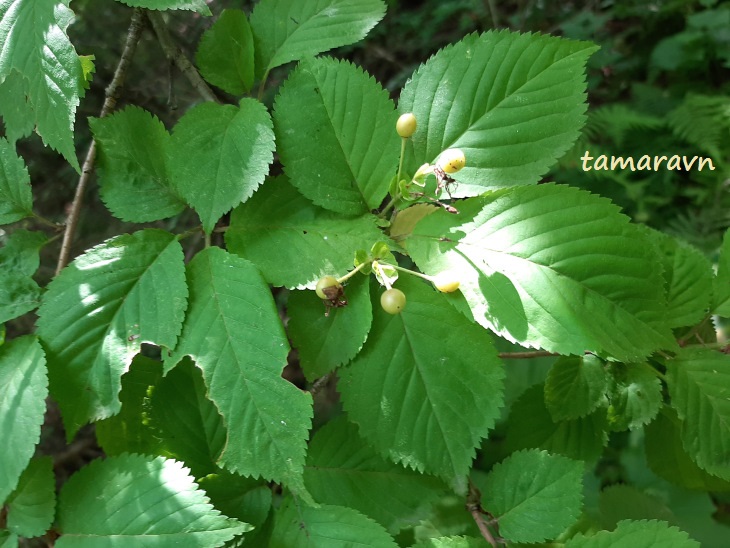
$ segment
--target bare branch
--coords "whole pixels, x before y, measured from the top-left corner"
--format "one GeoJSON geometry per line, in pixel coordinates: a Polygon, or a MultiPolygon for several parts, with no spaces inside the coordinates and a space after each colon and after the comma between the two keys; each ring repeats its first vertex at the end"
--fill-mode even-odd
{"type": "Polygon", "coordinates": [[[469,479],[469,491],[467,496],[466,507],[471,514],[482,535],[492,547],[497,548],[497,541],[496,541],[483,517],[483,511],[481,507],[481,493],[469,479]]]}

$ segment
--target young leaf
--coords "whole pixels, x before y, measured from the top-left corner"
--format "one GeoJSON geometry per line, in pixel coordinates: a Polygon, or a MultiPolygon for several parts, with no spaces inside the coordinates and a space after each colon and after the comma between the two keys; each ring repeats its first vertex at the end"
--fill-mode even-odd
{"type": "Polygon", "coordinates": [[[153,115],[138,107],[130,106],[105,118],[90,118],[89,123],[100,154],[98,161],[101,198],[116,218],[130,222],[149,222],[174,216],[185,208],[185,203],[172,186],[165,163],[166,151],[170,136],[162,123],[153,115]]]}
{"type": "Polygon", "coordinates": [[[726,480],[730,480],[730,356],[712,350],[700,348],[684,348],[671,360],[667,360],[667,384],[672,404],[683,423],[681,435],[685,450],[701,468],[726,480]]]}
{"type": "Polygon", "coordinates": [[[608,386],[609,378],[605,370],[603,361],[593,355],[560,357],[552,366],[545,383],[545,404],[555,422],[583,417],[593,412],[603,402],[608,386]]]}
{"type": "Polygon", "coordinates": [[[268,548],[341,548],[345,546],[366,546],[370,548],[395,548],[398,546],[389,534],[377,523],[353,509],[339,506],[329,506],[323,505],[317,508],[309,507],[288,496],[276,512],[274,529],[268,548]]]}
{"type": "Polygon", "coordinates": [[[268,285],[254,265],[215,246],[197,254],[187,267],[190,303],[180,341],[173,354],[164,363],[167,372],[185,356],[190,356],[202,370],[209,397],[224,418],[228,432],[228,439],[218,461],[221,465],[235,472],[287,484],[292,490],[303,493],[302,473],[312,413],[312,398],[281,377],[281,372],[286,363],[289,346],[268,285]]]}
{"type": "Polygon", "coordinates": [[[688,490],[719,491],[730,491],[730,482],[711,475],[697,466],[684,449],[681,437],[682,424],[673,408],[664,405],[657,417],[644,428],[645,437],[644,439],[647,464],[654,473],[672,483],[688,490]]]}
{"type": "Polygon", "coordinates": [[[610,370],[613,380],[609,396],[610,402],[607,413],[610,428],[615,431],[622,431],[628,429],[634,430],[652,421],[656,416],[663,402],[662,387],[658,377],[652,371],[651,366],[645,363],[628,364],[616,363],[611,365],[610,370]]]}
{"type": "Polygon", "coordinates": [[[727,230],[724,236],[719,256],[717,274],[713,281],[713,290],[712,312],[723,317],[730,317],[730,230],[727,230]]]}
{"type": "Polygon", "coordinates": [[[204,15],[211,15],[210,10],[204,0],[118,0],[127,5],[133,7],[139,7],[152,10],[185,10],[194,11],[204,15]]]}
{"type": "Polygon", "coordinates": [[[206,396],[206,389],[201,373],[189,359],[185,359],[158,383],[150,399],[150,420],[156,429],[164,447],[170,454],[190,468],[196,478],[216,471],[215,463],[223,450],[226,439],[226,428],[216,407],[206,396]]]}
{"type": "Polygon", "coordinates": [[[486,487],[482,494],[482,506],[497,519],[500,535],[513,542],[540,542],[557,536],[577,521],[581,511],[583,494],[582,489],[583,463],[544,451],[527,450],[515,453],[493,468],[486,479],[486,487]]]}
{"type": "Polygon", "coordinates": [[[407,307],[397,316],[385,313],[379,304],[381,290],[372,291],[374,320],[364,348],[351,363],[340,371],[338,389],[349,417],[359,425],[361,434],[383,454],[395,461],[421,471],[433,473],[448,480],[461,480],[468,472],[478,444],[493,426],[502,402],[504,372],[488,334],[449,306],[444,297],[422,281],[403,275],[397,286],[407,295],[407,307]]]}
{"type": "Polygon", "coordinates": [[[547,170],[576,140],[585,120],[585,62],[598,47],[588,42],[578,42],[550,36],[503,31],[472,34],[440,51],[419,68],[403,89],[399,102],[399,112],[413,112],[418,122],[418,129],[407,145],[407,172],[413,173],[425,162],[433,164],[443,150],[458,147],[466,154],[466,167],[455,176],[459,183],[455,196],[475,196],[488,188],[535,183],[547,170]]]}
{"type": "MultiPolygon", "coordinates": [[[[5,92],[12,91],[11,102],[24,104],[28,101],[30,108],[24,113],[35,118],[35,128],[45,144],[60,152],[76,171],[80,169],[74,148],[73,128],[76,109],[79,104],[82,91],[83,74],[80,60],[66,34],[66,28],[75,16],[68,6],[70,0],[0,0],[0,42],[3,46],[0,55],[0,86],[14,70],[24,77],[22,83],[5,92]]],[[[25,134],[27,127],[24,121],[20,127],[7,125],[19,121],[16,117],[5,117],[7,135],[21,136],[25,134]]]]}
{"type": "Polygon", "coordinates": [[[4,138],[0,138],[0,225],[9,224],[32,215],[32,196],[29,175],[23,159],[16,153],[13,146],[4,138]]]}
{"type": "Polygon", "coordinates": [[[72,476],[62,489],[59,497],[58,526],[61,536],[54,545],[60,548],[86,546],[133,546],[143,542],[145,546],[161,546],[181,545],[204,548],[220,547],[235,536],[252,529],[250,525],[226,517],[213,507],[181,463],[160,457],[152,458],[131,453],[102,460],[96,460],[72,476]]]}
{"type": "Polygon", "coordinates": [[[186,113],[175,126],[169,148],[169,163],[175,188],[196,211],[200,217],[206,232],[210,233],[221,216],[240,203],[248,199],[263,181],[273,157],[274,137],[271,118],[265,106],[254,99],[245,98],[240,101],[239,107],[209,103],[200,104],[186,113]]]}
{"type": "Polygon", "coordinates": [[[256,54],[256,72],[258,77],[265,76],[273,68],[292,61],[319,54],[330,49],[351,44],[362,40],[367,34],[384,16],[386,7],[382,0],[262,0],[256,6],[251,15],[251,25],[255,36],[256,54]]]}
{"type": "Polygon", "coordinates": [[[51,392],[61,409],[68,439],[72,439],[77,430],[87,422],[112,416],[121,410],[118,395],[121,388],[120,380],[144,341],[173,349],[181,329],[187,296],[184,278],[183,251],[174,235],[155,229],[146,229],[130,235],[117,236],[87,251],[64,269],[49,285],[39,312],[38,333],[47,351],[51,392]]]}
{"type": "Polygon", "coordinates": [[[152,388],[156,386],[162,377],[162,363],[138,354],[133,360],[128,370],[121,378],[121,389],[119,397],[121,404],[121,411],[112,417],[96,422],[95,429],[97,439],[107,456],[117,455],[127,452],[150,454],[157,454],[161,450],[159,441],[154,430],[149,423],[149,395],[152,388]]]}
{"type": "Polygon", "coordinates": [[[32,460],[21,476],[17,487],[7,502],[7,526],[10,531],[27,538],[41,536],[50,526],[54,519],[56,502],[55,487],[55,479],[53,473],[53,461],[51,457],[42,457],[32,460]]]}
{"type": "Polygon", "coordinates": [[[325,275],[342,276],[353,267],[353,260],[358,249],[368,249],[375,242],[383,239],[383,235],[377,226],[377,218],[369,214],[356,218],[347,218],[315,206],[295,190],[283,176],[268,181],[251,199],[234,210],[225,238],[229,250],[255,263],[270,284],[277,286],[314,288],[318,279],[325,275]]]}
{"type": "Polygon", "coordinates": [[[625,520],[620,522],[614,531],[600,531],[592,536],[587,537],[580,534],[568,540],[565,544],[565,548],[606,548],[624,546],[634,548],[700,548],[700,544],[692,539],[684,532],[661,521],[649,521],[645,520],[637,521],[625,520]]]}
{"type": "Polygon", "coordinates": [[[505,445],[508,451],[514,451],[525,448],[538,448],[561,454],[574,459],[589,461],[597,459],[608,441],[607,428],[604,410],[600,408],[588,416],[577,419],[553,422],[544,402],[544,388],[542,383],[530,386],[513,404],[509,415],[505,445]]]}
{"type": "Polygon", "coordinates": [[[348,215],[362,214],[379,206],[387,193],[389,181],[397,166],[400,140],[395,130],[397,117],[394,106],[386,91],[369,75],[350,63],[329,58],[320,58],[301,62],[282,87],[275,103],[274,116],[275,131],[284,170],[294,186],[305,196],[321,207],[348,215]]]}
{"type": "Polygon", "coordinates": [[[39,267],[40,263],[39,252],[41,247],[48,242],[47,237],[41,232],[28,231],[24,229],[20,229],[13,232],[5,238],[4,246],[0,248],[0,269],[7,271],[12,271],[27,276],[31,276],[35,274],[39,267]]]}
{"type": "Polygon", "coordinates": [[[372,322],[372,308],[369,291],[369,278],[357,274],[346,286],[345,293],[348,304],[344,307],[331,309],[327,316],[321,299],[312,290],[294,291],[289,294],[287,309],[289,314],[288,331],[293,345],[299,352],[300,365],[307,379],[312,381],[347,363],[357,355],[367,338],[372,322]]]}
{"type": "Polygon", "coordinates": [[[476,321],[500,335],[523,346],[540,347],[557,353],[582,355],[586,350],[628,361],[635,361],[660,348],[674,349],[677,345],[665,323],[665,303],[663,282],[654,249],[638,230],[607,200],[577,189],[561,185],[546,184],[503,189],[460,202],[458,215],[438,211],[422,219],[406,242],[406,247],[422,271],[432,275],[444,270],[460,271],[460,289],[476,321]]]}
{"type": "Polygon", "coordinates": [[[447,487],[434,477],[421,474],[384,459],[359,437],[357,427],[346,421],[344,416],[340,416],[322,427],[310,442],[304,478],[305,484],[315,500],[321,503],[337,505],[353,508],[374,519],[392,533],[409,526],[414,526],[427,516],[429,508],[447,487]]]}
{"type": "Polygon", "coordinates": [[[203,35],[200,41],[196,55],[196,61],[204,78],[212,84],[233,95],[241,95],[250,90],[254,79],[254,52],[253,35],[247,17],[243,11],[231,9],[225,9],[217,20],[203,35]]]}
{"type": "Polygon", "coordinates": [[[5,447],[13,449],[0,451],[0,502],[4,502],[8,495],[12,492],[33,454],[40,437],[40,430],[44,420],[45,408],[45,399],[48,393],[48,384],[46,364],[42,348],[35,337],[28,335],[8,342],[0,347],[0,392],[0,433],[5,447]]]}

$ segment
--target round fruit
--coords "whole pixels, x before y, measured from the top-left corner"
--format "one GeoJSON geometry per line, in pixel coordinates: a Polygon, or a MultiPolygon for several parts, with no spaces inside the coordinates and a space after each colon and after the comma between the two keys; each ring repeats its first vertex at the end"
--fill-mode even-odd
{"type": "Polygon", "coordinates": [[[332,287],[337,288],[341,288],[342,286],[337,280],[334,276],[327,275],[321,278],[317,283],[316,288],[316,295],[322,299],[327,299],[331,298],[326,294],[325,290],[332,287]]]}
{"type": "Polygon", "coordinates": [[[384,311],[390,314],[398,314],[405,308],[406,302],[406,297],[403,292],[394,288],[385,291],[381,296],[381,305],[384,311]]]}
{"type": "Polygon", "coordinates": [[[415,132],[417,127],[417,122],[414,113],[407,113],[400,116],[396,124],[396,130],[399,135],[404,138],[408,138],[412,136],[415,132]]]}
{"type": "Polygon", "coordinates": [[[459,149],[447,149],[440,156],[437,164],[444,172],[450,174],[458,172],[465,166],[466,160],[463,151],[459,149]]]}
{"type": "Polygon", "coordinates": [[[453,272],[445,271],[436,275],[432,280],[434,285],[440,292],[449,293],[456,291],[460,286],[460,280],[455,276],[453,272]]]}

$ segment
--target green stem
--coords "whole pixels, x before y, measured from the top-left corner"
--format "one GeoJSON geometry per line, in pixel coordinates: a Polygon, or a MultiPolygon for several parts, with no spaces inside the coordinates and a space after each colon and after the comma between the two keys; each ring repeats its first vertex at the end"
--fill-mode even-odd
{"type": "Polygon", "coordinates": [[[269,75],[269,70],[267,70],[264,75],[260,83],[257,98],[260,101],[262,101],[263,95],[265,90],[265,86],[269,75]]]}
{"type": "Polygon", "coordinates": [[[338,283],[342,283],[346,281],[353,276],[368,264],[371,264],[367,262],[359,264],[355,269],[354,269],[344,276],[340,278],[336,279],[338,283]]]}
{"type": "Polygon", "coordinates": [[[430,282],[434,282],[434,278],[425,274],[408,269],[397,265],[389,265],[392,266],[397,270],[408,273],[426,280],[430,282]]]}
{"type": "Polygon", "coordinates": [[[207,248],[211,247],[211,236],[210,234],[206,232],[205,235],[205,245],[204,243],[205,248],[207,248]]]}
{"type": "Polygon", "coordinates": [[[654,367],[648,363],[645,363],[646,366],[653,374],[666,383],[666,376],[654,367]]]}
{"type": "Polygon", "coordinates": [[[407,138],[401,138],[401,147],[399,163],[397,174],[396,184],[399,185],[401,176],[404,159],[405,149],[407,138]]]}

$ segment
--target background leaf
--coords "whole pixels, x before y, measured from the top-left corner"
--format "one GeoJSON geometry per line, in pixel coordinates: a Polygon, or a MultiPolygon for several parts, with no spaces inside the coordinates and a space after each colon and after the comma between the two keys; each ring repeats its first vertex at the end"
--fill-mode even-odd
{"type": "Polygon", "coordinates": [[[38,307],[40,303],[41,294],[41,290],[37,283],[29,276],[13,271],[7,271],[0,266],[0,323],[5,322],[18,317],[38,307]]]}
{"type": "Polygon", "coordinates": [[[401,276],[397,287],[407,295],[407,304],[402,313],[394,316],[384,312],[379,303],[380,291],[372,292],[374,318],[368,340],[360,353],[348,366],[340,370],[338,387],[347,416],[360,427],[360,433],[382,453],[396,462],[448,479],[462,479],[468,472],[478,444],[493,425],[502,402],[504,373],[488,334],[454,310],[445,299],[428,285],[409,276],[401,276]]]}
{"type": "Polygon", "coordinates": [[[545,404],[553,420],[556,421],[580,418],[592,413],[604,400],[609,378],[605,370],[603,361],[592,355],[560,357],[552,366],[545,383],[545,404]]]}
{"type": "Polygon", "coordinates": [[[730,230],[725,232],[719,256],[717,274],[713,281],[713,298],[712,311],[716,314],[725,317],[730,317],[730,230]]]}
{"type": "MultiPolygon", "coordinates": [[[[66,34],[66,28],[75,16],[68,6],[70,0],[1,0],[0,5],[0,42],[3,46],[0,56],[0,88],[13,69],[23,76],[22,84],[16,79],[10,90],[4,90],[12,104],[23,104],[27,101],[31,107],[25,110],[26,118],[30,113],[35,119],[35,128],[45,144],[60,152],[76,171],[81,172],[74,148],[73,128],[76,109],[79,104],[82,91],[83,75],[80,60],[66,34]]],[[[7,135],[18,137],[26,134],[27,127],[7,126],[19,119],[15,117],[4,117],[7,135]]]]}
{"type": "Polygon", "coordinates": [[[357,355],[367,338],[372,321],[372,308],[369,290],[369,277],[356,275],[346,284],[345,293],[348,304],[344,307],[334,307],[326,315],[322,300],[312,290],[292,291],[289,295],[287,309],[289,316],[287,327],[293,346],[298,350],[300,364],[307,379],[312,381],[347,363],[357,355]]]}
{"type": "Polygon", "coordinates": [[[607,548],[615,546],[630,546],[634,548],[699,548],[700,544],[692,539],[684,532],[675,527],[670,527],[666,522],[656,521],[633,521],[627,520],[619,523],[614,531],[601,531],[590,537],[579,535],[567,541],[565,545],[566,548],[607,548]]]}
{"type": "Polygon", "coordinates": [[[631,485],[619,484],[608,486],[601,491],[599,497],[599,507],[602,527],[609,530],[614,530],[619,522],[626,519],[638,520],[643,519],[653,519],[673,523],[676,518],[668,507],[656,497],[646,493],[631,485]]]}
{"type": "Polygon", "coordinates": [[[181,463],[160,457],[152,458],[139,455],[124,455],[95,461],[71,477],[63,487],[59,496],[58,527],[62,535],[55,543],[59,548],[72,547],[131,546],[143,542],[145,546],[167,546],[178,543],[193,547],[210,548],[221,546],[233,537],[251,529],[249,525],[224,516],[210,504],[181,463]]]}
{"type": "MultiPolygon", "coordinates": [[[[640,359],[659,348],[675,348],[676,344],[665,322],[663,280],[655,265],[657,258],[651,245],[608,200],[568,186],[545,184],[509,188],[459,202],[459,215],[438,211],[422,219],[406,242],[406,247],[421,270],[432,275],[445,270],[459,271],[461,278],[460,289],[475,320],[500,335],[523,346],[540,347],[557,353],[581,355],[587,350],[628,361],[640,359]]],[[[461,300],[460,295],[451,295],[451,301],[461,300]]]]}
{"type": "Polygon", "coordinates": [[[214,24],[203,35],[199,43],[196,55],[196,62],[204,78],[212,84],[233,95],[241,95],[250,90],[254,79],[254,50],[253,35],[247,17],[243,11],[232,9],[225,9],[214,24]]]}
{"type": "Polygon", "coordinates": [[[322,506],[315,508],[303,505],[288,496],[277,511],[274,528],[269,546],[271,548],[337,548],[360,545],[375,548],[396,548],[397,544],[380,525],[353,509],[337,506],[322,506]]]}
{"type": "Polygon", "coordinates": [[[392,533],[409,526],[413,527],[428,515],[428,509],[445,490],[446,486],[434,477],[418,473],[386,460],[379,455],[359,437],[357,427],[346,420],[343,415],[329,422],[316,433],[310,443],[304,477],[306,486],[317,502],[348,507],[359,511],[375,520],[392,533]]]}
{"type": "Polygon", "coordinates": [[[723,353],[701,348],[683,348],[674,359],[667,361],[667,384],[672,404],[683,423],[681,435],[685,450],[701,468],[726,480],[730,480],[730,357],[723,353]]]}
{"type": "Polygon", "coordinates": [[[474,196],[489,188],[536,183],[540,177],[576,140],[585,120],[585,62],[597,47],[589,42],[578,42],[544,35],[522,34],[506,31],[468,35],[457,43],[440,50],[415,72],[402,91],[399,102],[399,113],[414,112],[419,127],[407,145],[407,171],[412,174],[424,162],[434,163],[442,151],[451,148],[460,148],[466,155],[466,167],[454,177],[460,183],[454,196],[474,196]]]}
{"type": "Polygon", "coordinates": [[[515,453],[494,467],[488,475],[481,505],[498,520],[500,536],[515,542],[539,542],[556,537],[575,522],[579,517],[582,505],[582,487],[583,463],[558,455],[552,455],[544,451],[529,450],[515,453]]]}
{"type": "Polygon", "coordinates": [[[382,19],[385,13],[385,4],[380,0],[262,0],[255,7],[251,15],[251,25],[255,36],[256,56],[256,72],[258,76],[266,75],[272,68],[288,62],[321,53],[330,49],[358,42],[382,19]]]}
{"type": "Polygon", "coordinates": [[[369,75],[350,63],[329,58],[301,61],[281,88],[274,107],[274,124],[282,165],[292,184],[305,196],[321,207],[348,215],[357,215],[379,207],[388,191],[389,183],[397,168],[400,140],[395,130],[397,117],[394,106],[386,91],[369,75]]]}
{"type": "Polygon", "coordinates": [[[21,476],[17,487],[7,502],[7,526],[10,531],[27,538],[41,536],[51,525],[55,517],[56,496],[55,491],[56,487],[53,471],[53,461],[51,457],[42,457],[32,460],[21,476]]]}
{"type": "Polygon", "coordinates": [[[226,232],[226,243],[230,251],[255,263],[271,285],[314,289],[317,280],[325,275],[342,276],[353,267],[355,252],[360,249],[369,249],[373,243],[384,240],[384,235],[377,227],[375,216],[368,214],[355,218],[347,218],[315,206],[295,190],[284,177],[268,180],[260,190],[248,201],[234,210],[231,216],[230,228],[226,232]]]}
{"type": "Polygon", "coordinates": [[[51,392],[61,409],[68,440],[86,422],[112,416],[121,410],[118,395],[121,388],[120,378],[145,342],[170,348],[174,347],[181,328],[186,305],[187,291],[184,281],[183,250],[174,235],[155,229],[146,229],[130,235],[117,236],[87,251],[64,269],[49,285],[39,312],[38,333],[45,347],[48,360],[51,392]]]}
{"type": "Polygon", "coordinates": [[[246,201],[264,180],[273,159],[274,136],[271,118],[265,106],[253,98],[243,98],[238,106],[204,103],[192,108],[178,122],[174,129],[169,148],[169,164],[176,189],[196,211],[200,217],[206,232],[210,233],[221,216],[240,203],[246,201]]]}
{"type": "Polygon", "coordinates": [[[634,364],[625,364],[617,363],[611,365],[609,370],[613,381],[609,396],[610,402],[607,413],[610,428],[615,431],[620,431],[628,429],[634,430],[648,423],[655,418],[663,402],[662,386],[652,367],[646,363],[634,364]]]}
{"type": "Polygon", "coordinates": [[[0,225],[9,224],[32,215],[33,200],[31,190],[29,174],[23,160],[15,151],[13,146],[4,138],[0,138],[0,225]]]}
{"type": "Polygon", "coordinates": [[[99,151],[98,165],[102,199],[113,215],[120,219],[131,222],[148,222],[175,216],[185,208],[185,203],[172,186],[165,163],[166,149],[171,137],[157,117],[138,107],[129,106],[105,118],[91,118],[89,122],[99,151]]]}
{"type": "Polygon", "coordinates": [[[0,452],[0,501],[4,501],[16,486],[21,474],[29,462],[39,440],[45,412],[45,399],[48,393],[48,384],[46,364],[42,348],[35,337],[28,335],[8,342],[0,347],[0,384],[3,388],[0,392],[0,428],[5,446],[13,450],[0,452]]]}
{"type": "Polygon", "coordinates": [[[308,434],[312,415],[312,398],[281,377],[281,371],[286,363],[289,346],[269,288],[254,264],[212,246],[197,254],[187,267],[190,303],[180,342],[171,357],[165,361],[165,369],[169,370],[184,356],[190,356],[202,370],[209,397],[214,403],[226,423],[229,435],[218,462],[228,469],[242,474],[285,483],[295,491],[303,491],[302,475],[308,434]]]}

